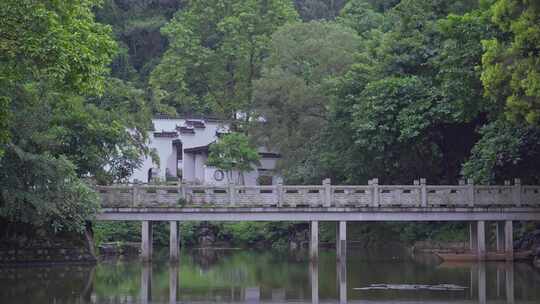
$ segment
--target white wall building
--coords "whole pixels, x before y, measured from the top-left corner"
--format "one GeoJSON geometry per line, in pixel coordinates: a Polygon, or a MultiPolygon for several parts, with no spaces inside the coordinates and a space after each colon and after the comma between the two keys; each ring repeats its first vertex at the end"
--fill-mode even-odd
{"type": "MultiPolygon", "coordinates": [[[[130,182],[149,182],[151,178],[157,177],[161,180],[173,180],[178,176],[184,183],[215,185],[223,185],[228,183],[226,173],[213,167],[205,165],[209,151],[209,145],[218,140],[219,135],[229,132],[229,126],[221,121],[208,119],[173,118],[163,117],[153,118],[154,131],[149,135],[149,147],[155,149],[159,157],[159,164],[154,164],[151,158],[144,159],[142,166],[131,175],[130,182]]],[[[280,155],[259,147],[260,165],[253,170],[244,174],[245,185],[274,184],[282,179],[273,173],[280,155]],[[259,176],[266,176],[260,179],[259,176]]],[[[232,182],[239,183],[237,179],[232,182]]],[[[236,173],[232,175],[237,177],[236,173]]]]}

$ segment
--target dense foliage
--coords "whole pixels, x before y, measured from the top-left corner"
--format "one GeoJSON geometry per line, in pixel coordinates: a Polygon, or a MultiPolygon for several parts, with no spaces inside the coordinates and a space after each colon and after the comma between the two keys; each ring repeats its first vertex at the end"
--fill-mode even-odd
{"type": "Polygon", "coordinates": [[[141,93],[126,86],[123,81],[110,77],[108,66],[116,53],[116,43],[111,37],[111,27],[95,22],[93,12],[98,1],[83,0],[74,2],[42,1],[3,1],[0,5],[0,99],[3,103],[0,135],[2,139],[0,163],[0,224],[6,234],[32,233],[31,227],[44,227],[51,232],[70,231],[81,232],[98,207],[98,197],[84,180],[89,179],[100,182],[118,181],[128,176],[139,163],[140,156],[148,152],[144,144],[150,116],[147,105],[140,97],[141,93]]]}
{"type": "MultiPolygon", "coordinates": [[[[140,164],[141,156],[151,154],[145,144],[151,116],[155,113],[216,115],[229,121],[237,134],[224,138],[209,162],[227,169],[242,162],[223,162],[225,153],[235,149],[249,165],[256,161],[256,151],[248,146],[248,141],[278,149],[283,157],[279,167],[287,182],[316,183],[329,176],[336,183],[361,184],[376,176],[384,183],[410,183],[414,178],[427,177],[429,183],[456,183],[459,178],[473,178],[476,182],[493,183],[520,176],[524,183],[540,183],[540,3],[532,0],[334,0],[245,0],[223,1],[139,0],[19,1],[7,0],[0,2],[0,224],[15,231],[18,224],[52,227],[51,231],[80,231],[97,207],[97,198],[85,180],[103,183],[122,181],[140,164]]],[[[230,226],[227,230],[242,235],[247,230],[271,231],[265,225],[230,226]]]]}
{"type": "Polygon", "coordinates": [[[538,99],[536,92],[537,59],[539,44],[535,39],[538,29],[537,4],[527,1],[424,1],[418,0],[382,1],[353,0],[346,3],[337,19],[324,25],[337,30],[338,36],[326,31],[318,41],[312,37],[318,24],[287,25],[279,29],[272,37],[270,51],[263,74],[255,87],[255,108],[265,119],[263,126],[254,128],[253,135],[283,149],[282,169],[288,181],[313,183],[327,176],[340,183],[365,183],[369,178],[378,177],[385,183],[409,183],[415,178],[426,177],[431,183],[456,183],[458,179],[472,177],[478,182],[500,182],[504,179],[520,177],[530,183],[538,181],[538,126],[535,116],[538,99]],[[330,67],[329,74],[323,70],[329,59],[346,63],[338,68],[330,67]],[[356,32],[357,38],[344,38],[352,30],[356,32]],[[303,25],[312,27],[311,31],[300,31],[303,25]],[[327,48],[333,56],[320,56],[327,48]]]}
{"type": "Polygon", "coordinates": [[[229,119],[235,118],[237,111],[250,112],[252,103],[253,81],[259,77],[261,64],[268,47],[269,37],[278,27],[297,18],[297,14],[290,2],[286,0],[270,0],[266,1],[252,0],[231,1],[215,0],[211,1],[189,1],[186,8],[178,12],[168,24],[161,29],[168,38],[170,44],[161,61],[152,73],[150,81],[155,98],[179,111],[217,114],[229,119]]]}

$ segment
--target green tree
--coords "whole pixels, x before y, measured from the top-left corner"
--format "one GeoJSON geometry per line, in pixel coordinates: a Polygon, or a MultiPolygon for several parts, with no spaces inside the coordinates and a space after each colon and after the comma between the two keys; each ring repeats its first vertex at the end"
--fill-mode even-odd
{"type": "Polygon", "coordinates": [[[540,5],[539,1],[523,0],[498,0],[491,6],[492,22],[503,32],[500,36],[483,41],[485,52],[482,58],[482,81],[484,85],[486,95],[490,97],[499,104],[506,103],[507,111],[507,117],[515,121],[526,121],[531,124],[540,125],[540,5]]]}
{"type": "MultiPolygon", "coordinates": [[[[97,179],[103,182],[120,180],[130,174],[147,150],[143,145],[149,125],[149,111],[139,91],[135,90],[128,84],[108,76],[108,65],[116,52],[116,43],[112,40],[110,27],[95,22],[92,11],[100,1],[83,0],[74,2],[42,1],[3,1],[0,5],[1,22],[0,31],[0,73],[0,97],[10,102],[6,108],[10,119],[6,125],[10,138],[2,146],[6,153],[0,160],[0,223],[7,223],[7,230],[17,231],[18,227],[42,227],[53,232],[66,231],[83,231],[85,220],[91,218],[98,205],[98,198],[85,182],[85,178],[97,179]]],[[[27,233],[36,230],[25,228],[27,233]]]]}
{"type": "Polygon", "coordinates": [[[358,34],[364,37],[367,37],[369,31],[373,29],[379,28],[383,23],[383,14],[380,13],[374,10],[371,5],[364,0],[350,0],[341,11],[340,15],[337,19],[339,23],[356,30],[358,34]]]}
{"type": "Polygon", "coordinates": [[[262,77],[256,82],[254,97],[257,115],[265,122],[254,122],[253,137],[259,139],[260,143],[274,147],[283,155],[281,166],[288,171],[288,179],[305,180],[310,176],[317,176],[319,160],[317,154],[313,152],[318,146],[325,127],[328,121],[328,115],[336,84],[337,78],[345,73],[354,61],[354,55],[360,44],[360,37],[351,29],[332,22],[312,21],[308,23],[288,24],[279,29],[272,37],[269,48],[270,54],[265,63],[262,77]]]}
{"type": "MultiPolygon", "coordinates": [[[[110,29],[94,22],[91,10],[96,1],[82,1],[71,4],[62,4],[52,1],[19,1],[7,0],[0,3],[0,75],[0,102],[2,106],[0,113],[0,143],[6,143],[8,134],[9,104],[11,100],[21,89],[21,85],[29,80],[46,83],[57,88],[80,91],[102,91],[104,75],[107,70],[106,66],[115,48],[114,42],[103,37],[108,37],[110,29]],[[85,47],[73,48],[72,45],[80,45],[85,47]],[[86,31],[80,32],[79,27],[84,27],[86,31]]],[[[4,145],[0,150],[6,149],[4,145]]]]}
{"type": "Polygon", "coordinates": [[[250,144],[247,136],[241,133],[231,133],[222,136],[217,142],[210,145],[210,151],[207,164],[227,172],[227,178],[229,182],[234,182],[234,177],[233,176],[234,172],[238,172],[238,179],[241,184],[244,184],[244,172],[250,171],[254,169],[254,165],[258,165],[260,158],[257,149],[250,144]]]}
{"type": "Polygon", "coordinates": [[[393,21],[372,30],[365,38],[355,63],[339,83],[338,98],[334,99],[328,131],[324,143],[326,167],[331,168],[336,179],[354,183],[365,182],[369,177],[377,176],[391,183],[409,182],[413,179],[422,176],[437,182],[453,182],[459,177],[461,166],[475,140],[475,129],[483,109],[482,92],[475,66],[479,63],[482,50],[480,40],[489,35],[489,29],[480,18],[472,16],[462,19],[447,16],[452,13],[461,13],[469,8],[467,1],[456,2],[405,0],[385,12],[384,19],[393,21]]]}
{"type": "Polygon", "coordinates": [[[103,5],[96,10],[96,18],[98,22],[111,25],[114,35],[119,46],[119,52],[111,64],[111,75],[126,81],[132,81],[137,88],[146,88],[149,74],[156,66],[167,46],[167,38],[160,33],[160,29],[169,21],[177,10],[182,9],[181,0],[132,0],[128,1],[118,0],[104,0],[103,5]]]}
{"type": "Polygon", "coordinates": [[[302,20],[307,22],[314,20],[334,20],[348,0],[294,0],[294,4],[302,20]]]}
{"type": "Polygon", "coordinates": [[[168,37],[170,44],[160,63],[152,73],[150,83],[156,98],[180,113],[193,112],[218,114],[228,119],[235,119],[238,111],[249,114],[244,118],[248,119],[251,108],[253,81],[258,78],[263,60],[266,53],[271,34],[280,26],[297,18],[296,12],[290,1],[278,0],[263,1],[259,0],[239,1],[211,0],[213,1],[189,1],[185,9],[177,13],[173,19],[162,29],[162,33],[168,37]]]}

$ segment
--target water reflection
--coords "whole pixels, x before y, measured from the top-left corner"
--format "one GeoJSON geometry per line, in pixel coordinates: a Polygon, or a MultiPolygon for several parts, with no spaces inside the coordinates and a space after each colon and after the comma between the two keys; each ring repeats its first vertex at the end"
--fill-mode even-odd
{"type": "Polygon", "coordinates": [[[337,261],[333,251],[321,251],[318,263],[312,263],[295,255],[284,255],[271,252],[237,251],[222,252],[211,255],[212,262],[204,261],[199,252],[183,252],[180,263],[173,264],[157,261],[152,264],[143,264],[137,261],[116,261],[104,262],[94,267],[68,266],[6,269],[0,267],[0,303],[116,303],[192,303],[215,302],[244,303],[460,303],[540,303],[540,273],[527,264],[497,263],[462,264],[450,263],[435,264],[432,260],[419,258],[412,259],[402,256],[375,254],[361,250],[349,249],[348,258],[337,261]],[[421,284],[432,285],[446,283],[468,287],[463,291],[389,290],[358,290],[357,288],[381,283],[390,284],[421,284]]]}

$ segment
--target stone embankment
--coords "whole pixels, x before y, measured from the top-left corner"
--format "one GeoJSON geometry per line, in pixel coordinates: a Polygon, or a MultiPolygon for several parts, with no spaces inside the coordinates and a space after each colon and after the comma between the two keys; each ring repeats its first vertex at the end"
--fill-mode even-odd
{"type": "Polygon", "coordinates": [[[22,238],[18,240],[8,240],[0,241],[0,265],[23,264],[46,264],[72,262],[81,263],[96,263],[96,258],[86,245],[77,242],[61,240],[45,240],[41,239],[35,240],[29,240],[22,238]]]}

